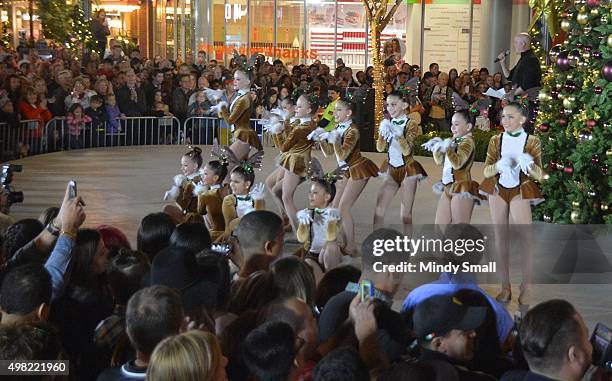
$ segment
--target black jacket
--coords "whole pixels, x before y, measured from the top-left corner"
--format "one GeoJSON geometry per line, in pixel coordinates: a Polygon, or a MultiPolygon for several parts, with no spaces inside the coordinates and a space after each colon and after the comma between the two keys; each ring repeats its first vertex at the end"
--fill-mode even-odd
{"type": "Polygon", "coordinates": [[[142,88],[136,87],[137,96],[137,100],[135,103],[131,98],[131,94],[130,90],[127,85],[125,85],[117,90],[116,97],[119,108],[122,113],[129,117],[135,117],[144,116],[148,110],[146,96],[144,91],[142,88]]]}

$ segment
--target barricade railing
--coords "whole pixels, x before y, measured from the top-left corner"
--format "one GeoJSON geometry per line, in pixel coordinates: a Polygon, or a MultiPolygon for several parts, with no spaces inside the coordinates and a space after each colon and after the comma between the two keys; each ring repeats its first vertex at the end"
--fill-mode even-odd
{"type": "MultiPolygon", "coordinates": [[[[90,122],[79,125],[70,125],[65,117],[56,117],[45,123],[40,120],[23,120],[18,123],[17,128],[5,123],[0,125],[0,146],[3,160],[18,158],[21,151],[30,155],[74,149],[104,147],[148,145],[182,145],[186,144],[201,145],[212,145],[215,138],[222,145],[232,145],[232,135],[230,126],[221,119],[216,117],[189,117],[183,123],[175,117],[124,117],[112,122],[96,124],[90,122]]],[[[270,145],[271,139],[264,130],[260,119],[251,119],[251,126],[256,132],[263,145],[270,145]]]]}

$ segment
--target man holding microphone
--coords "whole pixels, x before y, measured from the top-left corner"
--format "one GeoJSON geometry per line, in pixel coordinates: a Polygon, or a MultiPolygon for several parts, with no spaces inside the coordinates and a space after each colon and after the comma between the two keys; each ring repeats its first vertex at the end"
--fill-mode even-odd
{"type": "Polygon", "coordinates": [[[515,96],[527,96],[529,103],[529,118],[524,128],[531,134],[533,131],[534,108],[541,86],[541,79],[542,75],[539,60],[535,55],[530,46],[531,42],[530,36],[525,33],[520,33],[514,37],[513,44],[513,48],[516,53],[520,53],[521,56],[515,67],[509,70],[506,64],[507,51],[500,54],[496,61],[499,62],[504,75],[512,84],[512,91],[507,94],[504,98],[511,101],[515,96]]]}

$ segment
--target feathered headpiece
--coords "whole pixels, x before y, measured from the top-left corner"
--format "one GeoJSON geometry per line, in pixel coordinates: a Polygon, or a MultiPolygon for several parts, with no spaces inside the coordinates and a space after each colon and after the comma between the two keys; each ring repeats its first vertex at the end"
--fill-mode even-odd
{"type": "Polygon", "coordinates": [[[249,73],[253,73],[254,74],[255,69],[255,65],[257,61],[258,55],[257,53],[253,54],[248,60],[246,60],[237,52],[239,51],[234,50],[233,53],[234,59],[234,63],[240,68],[245,71],[249,73]]]}
{"type": "Polygon", "coordinates": [[[330,184],[334,184],[343,176],[346,171],[347,167],[337,167],[334,171],[325,173],[321,164],[318,159],[312,157],[309,163],[307,172],[310,180],[321,180],[325,182],[330,184]]]}
{"type": "Polygon", "coordinates": [[[216,137],[213,142],[213,146],[211,151],[212,155],[218,157],[223,164],[228,165],[229,170],[227,171],[230,172],[234,168],[238,166],[242,167],[248,172],[252,173],[255,168],[261,168],[264,151],[259,151],[251,156],[246,160],[239,160],[230,148],[226,146],[221,147],[218,143],[216,137]]]}

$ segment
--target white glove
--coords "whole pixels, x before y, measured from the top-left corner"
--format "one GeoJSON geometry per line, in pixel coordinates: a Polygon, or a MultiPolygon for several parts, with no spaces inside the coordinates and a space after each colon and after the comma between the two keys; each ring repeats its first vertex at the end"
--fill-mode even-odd
{"type": "Polygon", "coordinates": [[[390,134],[390,138],[395,138],[402,137],[404,132],[404,130],[402,127],[398,126],[396,127],[392,127],[391,130],[390,134]]]}
{"type": "Polygon", "coordinates": [[[520,170],[519,166],[513,167],[509,166],[504,169],[503,172],[500,172],[500,180],[504,181],[505,182],[510,182],[517,177],[520,170]]]}
{"type": "Polygon", "coordinates": [[[170,190],[166,191],[164,195],[164,200],[167,201],[172,200],[176,200],[178,197],[180,192],[180,188],[176,186],[172,186],[170,190]]]}
{"type": "Polygon", "coordinates": [[[308,140],[317,141],[321,139],[320,137],[321,135],[326,133],[326,132],[323,128],[319,127],[318,127],[307,136],[308,140]]]}
{"type": "Polygon", "coordinates": [[[319,139],[322,140],[326,140],[331,144],[335,144],[336,141],[338,137],[338,134],[336,130],[331,130],[333,131],[322,133],[323,134],[319,135],[319,139]]]}
{"type": "Polygon", "coordinates": [[[508,157],[502,157],[495,165],[498,172],[501,173],[510,173],[513,164],[512,160],[508,157]]]}
{"type": "Polygon", "coordinates": [[[446,152],[450,147],[452,143],[452,140],[447,138],[437,144],[434,148],[434,152],[441,152],[446,153],[446,152]]]}
{"type": "Polygon", "coordinates": [[[264,199],[265,193],[265,187],[263,183],[259,183],[255,185],[254,185],[250,193],[251,197],[255,200],[260,200],[264,199]]]}
{"type": "Polygon", "coordinates": [[[435,146],[442,142],[442,139],[439,137],[434,137],[425,143],[421,145],[424,149],[430,151],[430,152],[434,152],[434,148],[437,147],[435,146]]]}
{"type": "Polygon", "coordinates": [[[313,220],[310,212],[308,209],[304,209],[297,212],[297,217],[299,224],[305,225],[309,225],[313,220]]]}
{"type": "Polygon", "coordinates": [[[324,215],[326,223],[328,223],[332,221],[338,221],[340,218],[340,213],[338,209],[333,208],[329,208],[326,210],[325,217],[324,215]]]}
{"type": "Polygon", "coordinates": [[[196,197],[201,193],[208,189],[208,186],[201,183],[199,183],[195,185],[195,186],[192,193],[196,197]]]}
{"type": "Polygon", "coordinates": [[[272,134],[279,134],[283,131],[284,127],[283,123],[279,121],[275,122],[270,121],[264,126],[264,130],[269,133],[272,134]]]}
{"type": "Polygon", "coordinates": [[[272,118],[277,118],[275,119],[280,120],[285,121],[288,114],[288,112],[279,108],[275,108],[271,110],[270,111],[270,120],[272,120],[272,118]]]}
{"type": "Polygon", "coordinates": [[[391,121],[387,119],[383,119],[380,124],[379,130],[379,134],[383,137],[383,139],[387,141],[390,140],[393,128],[391,121]]]}
{"type": "Polygon", "coordinates": [[[224,94],[224,90],[205,89],[204,91],[207,97],[211,102],[212,103],[218,103],[221,98],[222,98],[224,94]]]}
{"type": "Polygon", "coordinates": [[[173,179],[174,183],[174,184],[176,187],[180,187],[186,178],[187,177],[181,174],[177,174],[179,175],[175,175],[173,179]]]}
{"type": "Polygon", "coordinates": [[[211,114],[219,114],[222,108],[225,107],[227,108],[228,106],[227,102],[223,101],[222,101],[217,104],[213,106],[211,106],[210,111],[211,114]]]}
{"type": "Polygon", "coordinates": [[[522,153],[518,158],[518,165],[523,172],[528,175],[531,168],[534,164],[534,160],[532,156],[530,154],[526,153],[522,153]]]}

